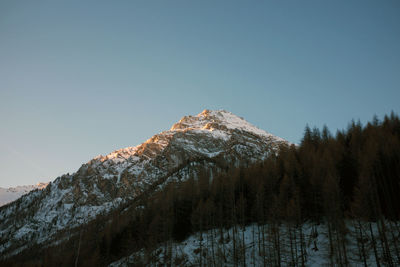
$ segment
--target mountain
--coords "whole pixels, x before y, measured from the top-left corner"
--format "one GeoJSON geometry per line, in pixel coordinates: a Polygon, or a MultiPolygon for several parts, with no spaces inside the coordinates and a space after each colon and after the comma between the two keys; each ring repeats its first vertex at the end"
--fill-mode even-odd
{"type": "Polygon", "coordinates": [[[41,190],[45,188],[48,184],[49,183],[38,183],[34,185],[26,185],[14,187],[6,188],[0,188],[0,206],[2,206],[11,202],[17,199],[23,195],[26,194],[31,191],[37,189],[41,190]]]}
{"type": "Polygon", "coordinates": [[[222,110],[217,111],[205,110],[196,116],[185,116],[169,130],[155,135],[140,145],[117,150],[105,156],[100,155],[82,165],[74,174],[66,174],[56,179],[42,190],[35,190],[13,202],[0,208],[0,253],[5,257],[17,254],[35,244],[44,244],[49,245],[59,241],[68,230],[88,222],[101,214],[105,214],[128,203],[144,194],[150,194],[161,189],[173,181],[183,181],[189,178],[198,176],[200,172],[208,172],[211,176],[226,172],[232,166],[237,167],[244,166],[261,161],[271,154],[276,152],[279,146],[288,142],[258,128],[232,113],[222,110]]]}

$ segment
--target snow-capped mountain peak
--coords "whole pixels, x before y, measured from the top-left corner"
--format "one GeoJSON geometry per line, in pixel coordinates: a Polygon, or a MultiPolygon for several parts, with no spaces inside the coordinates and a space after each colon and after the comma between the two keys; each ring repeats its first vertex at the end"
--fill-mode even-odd
{"type": "Polygon", "coordinates": [[[209,110],[207,109],[195,116],[187,116],[183,117],[180,121],[172,126],[171,131],[188,130],[194,129],[203,130],[228,130],[226,129],[234,130],[234,129],[246,131],[263,136],[270,136],[270,134],[260,129],[249,123],[241,117],[237,116],[230,112],[223,110],[209,110]]]}
{"type": "MultiPolygon", "coordinates": [[[[218,155],[225,150],[224,143],[229,141],[233,136],[235,140],[239,136],[249,136],[251,141],[252,136],[270,144],[287,143],[287,141],[258,128],[237,115],[225,110],[210,110],[206,109],[195,116],[184,116],[168,130],[155,135],[140,145],[116,150],[104,156],[100,155],[91,160],[87,164],[97,169],[104,178],[111,179],[115,178],[119,182],[122,174],[124,171],[131,174],[138,175],[143,171],[144,167],[150,161],[162,154],[165,148],[179,146],[193,155],[202,155],[210,158],[218,155]],[[200,145],[198,141],[202,141],[200,145]]],[[[239,149],[237,145],[235,148],[239,149]]]]}
{"type": "Polygon", "coordinates": [[[180,121],[172,126],[171,131],[189,131],[187,130],[220,131],[228,132],[235,131],[242,131],[254,134],[263,137],[267,138],[271,138],[277,141],[286,142],[284,139],[280,138],[260,129],[242,118],[228,111],[224,110],[210,110],[206,109],[200,113],[196,116],[187,116],[183,117],[180,121]]]}
{"type": "Polygon", "coordinates": [[[241,131],[257,135],[264,138],[272,139],[279,142],[286,142],[286,140],[282,139],[256,127],[242,118],[226,110],[210,110],[206,109],[195,116],[185,116],[172,126],[169,131],[165,131],[152,137],[142,144],[134,147],[128,147],[114,151],[105,156],[99,155],[92,160],[97,160],[102,162],[107,161],[111,161],[115,163],[120,163],[125,161],[133,156],[143,154],[144,151],[149,152],[150,147],[159,151],[165,148],[174,135],[178,132],[187,132],[189,131],[193,133],[200,132],[208,133],[214,137],[226,140],[230,138],[232,131],[241,131]]]}
{"type": "MultiPolygon", "coordinates": [[[[227,111],[221,110],[205,110],[196,116],[185,116],[168,130],[155,135],[140,145],[116,150],[104,156],[100,155],[80,167],[77,172],[59,177],[48,185],[45,190],[33,192],[22,197],[15,202],[0,209],[0,235],[6,236],[10,241],[0,245],[0,253],[8,253],[12,254],[16,252],[12,246],[13,241],[32,239],[37,244],[53,238],[59,231],[78,226],[94,218],[99,214],[109,212],[137,198],[144,194],[148,195],[155,191],[160,190],[169,183],[198,177],[200,173],[206,172],[216,175],[228,171],[228,166],[237,167],[244,166],[264,160],[271,153],[275,153],[279,145],[288,142],[254,126],[243,119],[227,111]],[[21,218],[17,226],[12,226],[16,218],[21,218]]],[[[27,248],[28,244],[20,248],[27,248]]]]}

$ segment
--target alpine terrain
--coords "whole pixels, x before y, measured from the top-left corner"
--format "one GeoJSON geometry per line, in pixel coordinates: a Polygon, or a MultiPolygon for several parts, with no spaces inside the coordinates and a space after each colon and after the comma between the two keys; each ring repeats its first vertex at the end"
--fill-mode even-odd
{"type": "Polygon", "coordinates": [[[270,155],[278,150],[279,145],[288,143],[283,139],[259,129],[238,116],[223,110],[205,110],[196,116],[185,116],[168,130],[155,135],[142,144],[117,150],[105,156],[98,156],[81,166],[75,173],[62,175],[47,185],[39,188],[0,208],[0,255],[4,259],[29,249],[33,246],[51,246],[79,233],[72,230],[100,215],[104,215],[135,200],[145,194],[149,195],[163,188],[168,184],[175,181],[183,181],[191,177],[195,177],[201,172],[210,173],[211,178],[233,167],[245,166],[262,161],[270,155]]]}
{"type": "Polygon", "coordinates": [[[117,150],[105,156],[98,156],[83,165],[74,173],[59,177],[41,189],[33,190],[12,202],[0,207],[0,266],[247,266],[400,266],[400,118],[393,112],[381,121],[376,117],[364,126],[352,121],[346,130],[339,131],[333,136],[326,126],[322,130],[306,127],[300,144],[295,145],[257,128],[243,119],[227,111],[205,110],[196,116],[185,116],[168,130],[155,135],[139,146],[117,150]]]}

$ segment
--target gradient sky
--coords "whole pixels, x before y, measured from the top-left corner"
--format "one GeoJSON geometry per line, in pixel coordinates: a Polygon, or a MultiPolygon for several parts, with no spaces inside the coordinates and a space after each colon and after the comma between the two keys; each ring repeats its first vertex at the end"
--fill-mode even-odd
{"type": "Polygon", "coordinates": [[[152,135],[167,129],[184,115],[195,115],[206,109],[225,109],[243,117],[257,126],[292,142],[300,142],[305,125],[321,127],[325,124],[334,132],[345,127],[352,118],[365,123],[375,114],[380,118],[391,111],[400,113],[400,1],[160,1],[6,1],[0,1],[0,187],[6,187],[52,180],[64,173],[77,171],[81,164],[100,154],[104,155],[117,149],[142,143],[152,135]]]}

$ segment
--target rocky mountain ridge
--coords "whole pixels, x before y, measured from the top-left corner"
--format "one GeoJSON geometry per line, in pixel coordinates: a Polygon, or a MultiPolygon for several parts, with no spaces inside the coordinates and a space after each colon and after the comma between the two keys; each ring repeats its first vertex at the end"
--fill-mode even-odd
{"type": "Polygon", "coordinates": [[[208,171],[211,176],[226,171],[229,166],[244,166],[265,159],[270,153],[274,153],[280,144],[288,144],[285,140],[261,130],[232,113],[223,110],[215,111],[205,110],[196,116],[185,116],[169,130],[155,135],[139,146],[117,150],[105,156],[98,156],[81,166],[77,172],[59,177],[52,182],[43,190],[37,190],[23,196],[16,201],[0,208],[0,253],[5,256],[15,254],[27,248],[33,244],[56,242],[56,234],[89,221],[98,215],[106,213],[135,198],[146,192],[160,189],[169,182],[182,180],[198,175],[199,171],[208,171]]]}

